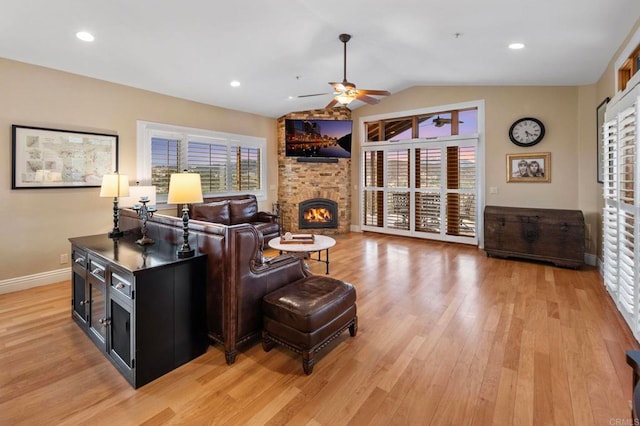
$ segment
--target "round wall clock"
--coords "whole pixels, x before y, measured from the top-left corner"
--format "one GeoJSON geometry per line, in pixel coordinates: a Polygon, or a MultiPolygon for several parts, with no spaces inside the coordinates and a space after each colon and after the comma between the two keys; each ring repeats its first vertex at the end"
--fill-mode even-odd
{"type": "Polygon", "coordinates": [[[540,142],[543,138],[545,134],[545,128],[542,122],[536,118],[526,117],[517,120],[512,124],[509,130],[509,138],[514,144],[523,147],[527,147],[532,146],[540,142]]]}

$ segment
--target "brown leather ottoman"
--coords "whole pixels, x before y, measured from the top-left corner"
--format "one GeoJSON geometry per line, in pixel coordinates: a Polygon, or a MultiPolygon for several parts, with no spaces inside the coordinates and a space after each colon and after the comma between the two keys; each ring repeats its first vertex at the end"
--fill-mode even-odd
{"type": "Polygon", "coordinates": [[[270,351],[276,342],[302,355],[303,369],[306,375],[312,374],[315,354],[349,327],[350,336],[355,336],[357,332],[356,293],[354,285],[329,277],[312,275],[280,288],[264,296],[263,301],[264,324],[262,334],[264,351],[270,351]]]}

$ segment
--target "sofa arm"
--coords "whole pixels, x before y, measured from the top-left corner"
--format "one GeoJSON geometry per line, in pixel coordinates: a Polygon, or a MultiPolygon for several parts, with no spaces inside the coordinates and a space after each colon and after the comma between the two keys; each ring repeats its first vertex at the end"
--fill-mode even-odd
{"type": "Polygon", "coordinates": [[[303,260],[297,256],[289,254],[285,254],[264,260],[261,264],[253,263],[251,270],[254,279],[259,281],[268,277],[267,292],[268,292],[287,284],[305,277],[311,274],[303,260]]]}
{"type": "Polygon", "coordinates": [[[275,214],[261,211],[262,212],[258,212],[257,220],[258,222],[262,222],[277,223],[279,217],[275,214]]]}

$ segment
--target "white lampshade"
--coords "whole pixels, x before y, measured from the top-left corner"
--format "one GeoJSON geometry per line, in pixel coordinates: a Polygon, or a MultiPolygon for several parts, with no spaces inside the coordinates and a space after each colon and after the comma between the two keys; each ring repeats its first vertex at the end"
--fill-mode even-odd
{"type": "Polygon", "coordinates": [[[139,186],[129,186],[129,196],[120,199],[119,204],[122,207],[132,207],[135,205],[139,205],[141,197],[147,197],[149,201],[147,203],[148,206],[156,206],[156,186],[139,186]]]}
{"type": "Polygon", "coordinates": [[[129,195],[129,187],[128,176],[115,173],[113,174],[107,174],[103,175],[102,185],[101,186],[100,197],[125,197],[129,195]]]}
{"type": "Polygon", "coordinates": [[[200,176],[198,173],[174,173],[176,174],[171,174],[168,194],[167,203],[172,204],[182,204],[199,203],[203,201],[203,197],[202,192],[200,176]]]}
{"type": "Polygon", "coordinates": [[[355,99],[355,96],[345,93],[339,94],[341,95],[336,96],[336,100],[341,104],[345,106],[347,105],[355,99]]]}

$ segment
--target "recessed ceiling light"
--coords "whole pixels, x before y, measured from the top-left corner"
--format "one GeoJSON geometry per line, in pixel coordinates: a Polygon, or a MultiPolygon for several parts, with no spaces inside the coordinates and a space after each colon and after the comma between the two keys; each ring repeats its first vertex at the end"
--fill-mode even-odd
{"type": "Polygon", "coordinates": [[[513,50],[517,50],[522,49],[526,46],[522,43],[510,43],[508,47],[513,50]]]}
{"type": "Polygon", "coordinates": [[[90,42],[94,41],[94,36],[90,33],[83,31],[81,31],[76,33],[76,37],[81,40],[83,41],[90,42]]]}
{"type": "Polygon", "coordinates": [[[232,81],[231,81],[230,85],[233,87],[238,87],[240,86],[240,82],[236,80],[232,81]]]}

